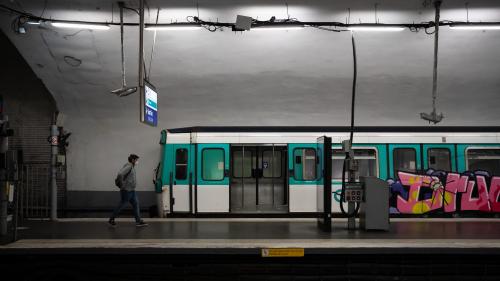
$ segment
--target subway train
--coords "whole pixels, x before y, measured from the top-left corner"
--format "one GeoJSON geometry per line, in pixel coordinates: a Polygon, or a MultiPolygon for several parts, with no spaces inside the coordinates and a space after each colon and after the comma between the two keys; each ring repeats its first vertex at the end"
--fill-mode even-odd
{"type": "MultiPolygon", "coordinates": [[[[281,214],[285,217],[317,213],[317,189],[322,180],[316,140],[322,136],[332,137],[332,213],[340,213],[340,195],[342,168],[345,154],[341,152],[341,141],[349,139],[350,127],[231,127],[191,127],[162,130],[160,143],[162,147],[161,161],[157,169],[155,183],[160,216],[180,214],[201,215],[242,214],[249,215],[281,214]]],[[[438,214],[466,212],[479,213],[499,213],[500,175],[500,127],[355,127],[353,143],[354,157],[358,160],[360,176],[374,176],[387,181],[390,192],[390,212],[396,214],[422,214],[433,212],[438,214]]]]}

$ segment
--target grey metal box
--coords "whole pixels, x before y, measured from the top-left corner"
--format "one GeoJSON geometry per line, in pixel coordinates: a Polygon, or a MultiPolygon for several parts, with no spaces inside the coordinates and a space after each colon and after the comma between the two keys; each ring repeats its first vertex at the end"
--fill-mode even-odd
{"type": "Polygon", "coordinates": [[[236,23],[235,24],[235,28],[239,30],[249,30],[251,29],[252,19],[253,18],[245,16],[239,15],[237,15],[236,23]]]}
{"type": "Polygon", "coordinates": [[[365,183],[365,200],[360,207],[360,228],[367,230],[382,230],[389,231],[389,186],[387,182],[376,177],[360,177],[361,181],[365,183]]]}

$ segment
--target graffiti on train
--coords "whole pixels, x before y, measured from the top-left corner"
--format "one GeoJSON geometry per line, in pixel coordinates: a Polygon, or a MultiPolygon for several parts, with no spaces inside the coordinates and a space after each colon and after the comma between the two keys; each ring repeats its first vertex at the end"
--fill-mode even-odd
{"type": "Polygon", "coordinates": [[[390,207],[391,213],[412,214],[421,214],[434,211],[447,213],[465,211],[496,212],[500,212],[500,202],[498,202],[500,191],[500,177],[491,175],[485,171],[479,171],[459,173],[429,170],[424,174],[417,174],[405,172],[398,172],[398,180],[389,179],[391,194],[390,207]]]}

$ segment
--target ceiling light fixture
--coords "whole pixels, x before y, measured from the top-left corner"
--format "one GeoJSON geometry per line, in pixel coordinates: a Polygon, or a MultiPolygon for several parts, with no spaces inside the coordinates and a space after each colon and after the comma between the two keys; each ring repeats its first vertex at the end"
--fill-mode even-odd
{"type": "Polygon", "coordinates": [[[261,26],[256,26],[251,28],[251,30],[266,31],[285,30],[300,30],[304,28],[304,26],[302,25],[259,25],[261,26]]]}
{"type": "Polygon", "coordinates": [[[103,24],[80,23],[77,22],[52,22],[51,25],[55,27],[64,28],[72,28],[83,29],[102,30],[107,30],[110,28],[109,25],[103,24]]]}
{"type": "Polygon", "coordinates": [[[359,24],[361,25],[352,25],[347,27],[348,30],[355,31],[374,31],[387,32],[402,31],[406,28],[402,26],[386,25],[377,24],[367,25],[363,25],[359,24]]]}
{"type": "Polygon", "coordinates": [[[40,25],[41,23],[41,21],[35,20],[29,20],[25,23],[31,25],[40,25]]]}
{"type": "Polygon", "coordinates": [[[450,24],[449,28],[452,29],[472,30],[500,30],[500,24],[494,23],[496,24],[480,23],[473,23],[475,24],[467,23],[458,23],[456,24],[450,24]]]}
{"type": "Polygon", "coordinates": [[[182,31],[197,30],[201,29],[201,25],[191,24],[147,24],[144,29],[146,30],[169,31],[182,31]]]}

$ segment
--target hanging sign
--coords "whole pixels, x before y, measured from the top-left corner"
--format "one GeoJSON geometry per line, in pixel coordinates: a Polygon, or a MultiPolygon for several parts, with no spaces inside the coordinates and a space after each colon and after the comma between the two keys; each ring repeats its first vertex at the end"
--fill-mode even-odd
{"type": "Polygon", "coordinates": [[[143,118],[142,122],[155,127],[157,126],[158,112],[158,104],[157,93],[155,87],[144,79],[144,84],[143,107],[143,118]]]}

